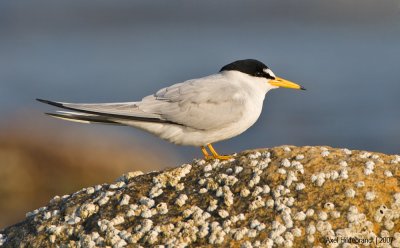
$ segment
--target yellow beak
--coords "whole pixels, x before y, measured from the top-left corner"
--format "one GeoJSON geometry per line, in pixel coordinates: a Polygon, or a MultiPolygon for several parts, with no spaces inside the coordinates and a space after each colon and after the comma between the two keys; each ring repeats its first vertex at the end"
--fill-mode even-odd
{"type": "Polygon", "coordinates": [[[276,77],[275,79],[271,80],[269,80],[269,83],[274,86],[280,87],[289,88],[300,90],[304,90],[306,89],[302,86],[290,81],[286,80],[282,78],[276,77]]]}

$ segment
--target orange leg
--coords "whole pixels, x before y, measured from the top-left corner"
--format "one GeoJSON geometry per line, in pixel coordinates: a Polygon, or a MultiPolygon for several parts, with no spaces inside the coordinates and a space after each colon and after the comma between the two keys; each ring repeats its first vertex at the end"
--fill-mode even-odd
{"type": "MultiPolygon", "coordinates": [[[[207,146],[211,152],[212,153],[212,157],[215,159],[223,160],[227,160],[233,158],[233,156],[225,155],[219,155],[215,150],[211,144],[208,144],[207,146]]],[[[207,154],[208,156],[208,153],[207,154]]]]}
{"type": "Polygon", "coordinates": [[[209,160],[213,159],[213,156],[209,155],[209,154],[204,146],[201,146],[201,150],[204,156],[205,160],[209,160]]]}

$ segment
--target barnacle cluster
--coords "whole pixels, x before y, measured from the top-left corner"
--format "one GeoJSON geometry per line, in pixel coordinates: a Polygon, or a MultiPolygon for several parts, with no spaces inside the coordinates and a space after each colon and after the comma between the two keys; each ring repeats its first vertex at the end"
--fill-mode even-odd
{"type": "Polygon", "coordinates": [[[276,148],[244,152],[229,161],[213,161],[198,160],[173,169],[145,174],[141,172],[131,172],[118,178],[115,183],[88,187],[70,195],[53,198],[48,205],[28,213],[25,221],[16,227],[10,227],[0,232],[0,245],[11,244],[30,244],[37,242],[42,246],[83,247],[180,247],[209,245],[251,247],[352,247],[347,243],[324,243],[324,240],[353,237],[364,239],[380,237],[393,237],[389,243],[375,244],[370,246],[391,247],[400,247],[400,156],[395,156],[327,147],[303,147],[285,146],[276,148]]]}

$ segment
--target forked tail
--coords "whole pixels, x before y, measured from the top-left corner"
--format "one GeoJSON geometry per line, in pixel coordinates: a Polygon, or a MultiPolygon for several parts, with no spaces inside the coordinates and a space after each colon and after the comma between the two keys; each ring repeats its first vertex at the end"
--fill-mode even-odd
{"type": "Polygon", "coordinates": [[[94,123],[110,124],[117,125],[124,125],[122,124],[114,121],[108,117],[106,116],[95,115],[82,113],[74,112],[62,111],[58,111],[55,113],[45,113],[48,115],[56,118],[74,122],[85,123],[89,124],[94,123]]]}

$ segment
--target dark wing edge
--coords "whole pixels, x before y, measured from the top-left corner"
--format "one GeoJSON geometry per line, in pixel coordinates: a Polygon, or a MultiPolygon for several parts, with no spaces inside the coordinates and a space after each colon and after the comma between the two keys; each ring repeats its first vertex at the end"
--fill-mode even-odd
{"type": "MultiPolygon", "coordinates": [[[[36,100],[40,102],[61,108],[76,111],[83,113],[100,116],[103,117],[108,117],[114,119],[115,119],[115,121],[111,120],[108,120],[112,122],[118,123],[117,119],[127,120],[158,123],[164,123],[168,124],[181,125],[181,124],[169,121],[156,118],[148,118],[144,117],[130,116],[118,114],[101,112],[95,111],[85,110],[77,108],[65,106],[66,103],[59,102],[53,101],[37,98],[36,100]]],[[[46,113],[54,117],[63,118],[67,116],[58,116],[61,114],[52,114],[46,113]]],[[[66,119],[70,119],[72,118],[68,118],[66,119]]]]}

